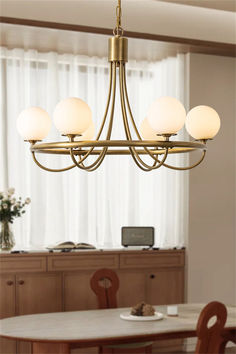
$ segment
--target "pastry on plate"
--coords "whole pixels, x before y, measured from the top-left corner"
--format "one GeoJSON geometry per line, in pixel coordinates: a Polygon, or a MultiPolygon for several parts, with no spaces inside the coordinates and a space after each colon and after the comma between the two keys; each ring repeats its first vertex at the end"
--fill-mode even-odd
{"type": "Polygon", "coordinates": [[[131,315],[136,316],[153,316],[155,314],[155,310],[152,305],[144,303],[143,301],[132,307],[131,311],[131,315]]]}

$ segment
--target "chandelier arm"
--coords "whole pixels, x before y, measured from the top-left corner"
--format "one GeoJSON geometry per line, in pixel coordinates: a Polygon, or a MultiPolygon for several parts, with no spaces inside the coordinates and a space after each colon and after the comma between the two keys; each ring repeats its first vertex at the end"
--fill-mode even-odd
{"type": "MultiPolygon", "coordinates": [[[[116,84],[116,67],[115,63],[111,63],[110,72],[110,81],[108,98],[105,112],[102,124],[96,140],[99,140],[101,134],[107,117],[108,110],[110,105],[111,97],[111,91],[113,91],[112,96],[112,103],[110,119],[107,135],[106,140],[110,140],[113,122],[115,104],[116,84]]],[[[91,153],[94,149],[96,147],[92,147],[81,159],[81,156],[78,162],[75,157],[73,148],[70,148],[70,154],[71,158],[75,165],[83,170],[90,171],[94,171],[94,167],[98,168],[102,162],[103,161],[107,151],[107,148],[103,148],[100,153],[98,157],[91,165],[87,166],[86,167],[83,163],[91,153]]]]}
{"type": "MultiPolygon", "coordinates": [[[[128,140],[132,140],[132,138],[129,126],[127,115],[125,102],[124,87],[124,78],[125,64],[121,64],[119,69],[120,89],[120,94],[122,113],[123,119],[126,136],[128,140]]],[[[129,147],[130,151],[133,158],[136,164],[138,163],[139,168],[141,163],[142,167],[143,165],[143,170],[146,171],[150,171],[158,168],[162,166],[166,159],[168,154],[168,148],[165,149],[164,157],[163,157],[162,161],[160,161],[155,158],[154,157],[154,162],[153,166],[147,165],[140,157],[135,148],[129,147]],[[157,161],[160,164],[156,165],[157,161]]]]}
{"type": "Polygon", "coordinates": [[[99,156],[93,164],[86,166],[82,163],[81,162],[81,155],[80,157],[80,161],[78,162],[75,157],[73,151],[73,149],[70,149],[70,155],[73,161],[77,167],[88,172],[90,172],[94,171],[100,166],[104,159],[106,155],[107,149],[108,148],[104,148],[99,155],[99,156]]]}
{"type": "Polygon", "coordinates": [[[142,140],[141,135],[140,135],[135,122],[133,116],[130,104],[129,102],[128,93],[126,81],[126,74],[125,65],[124,63],[123,77],[123,81],[125,96],[128,109],[129,114],[131,119],[132,124],[136,134],[139,140],[142,140]]]}
{"type": "MultiPolygon", "coordinates": [[[[98,141],[100,137],[104,127],[106,121],[109,108],[110,104],[111,95],[114,78],[115,78],[116,81],[116,67],[115,63],[111,62],[110,65],[110,69],[109,74],[110,72],[109,79],[109,89],[106,107],[102,123],[97,136],[96,139],[98,141]]],[[[87,152],[80,160],[79,162],[80,166],[78,166],[78,163],[75,158],[73,153],[73,158],[71,154],[71,148],[70,150],[70,154],[72,159],[76,166],[82,168],[87,169],[86,168],[83,163],[91,153],[94,149],[96,147],[91,147],[87,152]]],[[[102,154],[102,150],[98,158],[95,162],[96,164],[96,162],[102,154]]],[[[88,168],[90,167],[89,165],[88,168]]]]}
{"type": "Polygon", "coordinates": [[[199,161],[192,165],[187,167],[178,167],[172,166],[168,164],[165,164],[164,162],[163,166],[168,168],[171,169],[181,171],[189,170],[192,169],[200,164],[204,159],[206,155],[206,150],[204,150],[203,149],[202,156],[199,161]]]}
{"type": "MultiPolygon", "coordinates": [[[[72,160],[76,165],[78,167],[84,170],[89,171],[93,171],[100,166],[104,159],[107,151],[109,149],[106,147],[101,150],[101,152],[98,157],[93,163],[86,167],[83,163],[86,158],[90,155],[89,151],[83,158],[79,157],[80,161],[77,161],[75,157],[73,148],[70,148],[70,155],[72,159],[72,160]]],[[[106,138],[106,140],[110,140],[112,130],[114,114],[115,105],[116,87],[116,63],[113,63],[113,65],[111,65],[112,73],[112,98],[111,107],[110,120],[106,138]]],[[[105,114],[105,118],[106,118],[108,110],[108,108],[110,104],[111,89],[110,87],[109,93],[109,97],[107,106],[105,114]]],[[[91,151],[95,148],[92,148],[91,151]]]]}
{"type": "MultiPolygon", "coordinates": [[[[114,70],[116,74],[116,64],[113,62],[111,62],[110,65],[109,85],[109,91],[107,101],[106,107],[103,120],[97,136],[96,139],[97,140],[99,140],[100,137],[104,127],[106,120],[109,107],[110,103],[112,89],[112,85],[114,76],[114,70]]],[[[115,77],[116,79],[116,76],[115,77]]]]}
{"type": "MultiPolygon", "coordinates": [[[[125,67],[123,71],[123,76],[124,88],[126,101],[128,109],[128,110],[131,120],[133,127],[139,140],[142,141],[142,138],[139,132],[134,119],[131,108],[129,101],[128,94],[127,85],[126,76],[126,72],[125,67]]],[[[156,163],[160,162],[158,158],[146,147],[144,147],[144,149],[148,154],[151,157],[156,161],[156,163]]]]}
{"type": "Polygon", "coordinates": [[[37,160],[35,156],[35,152],[31,151],[32,155],[34,161],[38,166],[46,171],[51,172],[61,172],[69,170],[75,167],[77,165],[75,164],[74,164],[68,167],[60,169],[54,169],[48,168],[44,166],[37,160]]]}

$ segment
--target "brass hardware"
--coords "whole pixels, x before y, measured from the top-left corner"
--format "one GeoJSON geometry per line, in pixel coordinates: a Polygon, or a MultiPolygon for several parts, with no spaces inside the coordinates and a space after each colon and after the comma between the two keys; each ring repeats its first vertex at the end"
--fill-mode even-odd
{"type": "Polygon", "coordinates": [[[18,283],[19,285],[23,285],[24,284],[24,280],[19,280],[18,283]]]}
{"type": "Polygon", "coordinates": [[[128,60],[128,39],[124,37],[119,36],[115,36],[108,39],[108,61],[111,62],[115,61],[116,62],[127,62],[128,60]]]}
{"type": "Polygon", "coordinates": [[[50,172],[60,172],[67,171],[75,167],[85,170],[89,172],[96,170],[102,163],[106,155],[130,155],[138,167],[144,171],[150,171],[155,170],[163,166],[173,170],[184,171],[194,168],[202,162],[206,154],[206,139],[193,142],[171,141],[170,139],[173,134],[163,134],[165,140],[158,141],[158,134],[156,140],[143,140],[136,125],[129,102],[126,80],[126,73],[125,64],[128,60],[128,42],[127,38],[123,37],[123,30],[121,26],[121,0],[118,0],[118,5],[116,9],[116,15],[117,19],[113,37],[109,39],[108,61],[110,62],[109,86],[107,102],[104,115],[96,140],[86,141],[75,141],[76,134],[67,134],[68,141],[47,143],[41,143],[38,141],[29,141],[31,145],[31,151],[34,162],[41,168],[50,172]],[[116,99],[116,75],[119,71],[119,79],[118,83],[120,92],[120,103],[122,112],[123,124],[126,137],[126,140],[113,140],[111,139],[116,99]],[[38,153],[69,155],[73,164],[67,167],[59,169],[52,169],[42,165],[35,156],[38,153]],[[167,164],[166,160],[169,155],[179,153],[187,153],[196,150],[200,150],[202,154],[199,160],[192,165],[185,167],[178,167],[167,164]],[[105,140],[100,140],[106,123],[107,131],[105,135],[105,140]],[[95,156],[94,161],[88,164],[87,163],[89,156],[95,156]],[[150,161],[149,163],[142,159],[143,155],[148,157],[150,161]]]}
{"type": "Polygon", "coordinates": [[[5,283],[9,286],[13,285],[13,281],[9,280],[5,283]]]}

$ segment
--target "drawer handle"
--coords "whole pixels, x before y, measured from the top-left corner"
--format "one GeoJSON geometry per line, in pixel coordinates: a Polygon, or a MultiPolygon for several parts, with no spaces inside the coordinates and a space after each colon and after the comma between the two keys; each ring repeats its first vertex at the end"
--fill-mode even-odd
{"type": "Polygon", "coordinates": [[[24,284],[24,280],[19,280],[18,283],[19,285],[23,285],[24,284]]]}
{"type": "Polygon", "coordinates": [[[154,273],[153,275],[152,273],[150,276],[150,279],[154,279],[155,277],[154,273]]]}
{"type": "Polygon", "coordinates": [[[6,282],[8,286],[9,286],[13,285],[13,281],[9,280],[6,282]]]}

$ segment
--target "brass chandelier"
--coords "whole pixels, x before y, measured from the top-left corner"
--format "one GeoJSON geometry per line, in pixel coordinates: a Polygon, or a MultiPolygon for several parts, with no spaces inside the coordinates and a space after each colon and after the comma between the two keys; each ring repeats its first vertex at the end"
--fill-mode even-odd
{"type": "Polygon", "coordinates": [[[206,106],[198,106],[192,109],[187,115],[183,106],[175,97],[160,97],[151,105],[146,118],[142,122],[139,132],[133,116],[129,101],[126,80],[126,71],[125,66],[128,59],[128,40],[123,35],[123,30],[121,26],[121,0],[118,0],[118,5],[116,9],[117,22],[112,36],[109,40],[108,60],[110,64],[110,72],[108,96],[105,112],[101,125],[95,140],[91,140],[94,133],[94,127],[91,110],[85,102],[78,98],[68,98],[58,102],[53,115],[55,125],[62,135],[66,137],[68,141],[44,143],[39,142],[49,133],[51,122],[50,118],[46,111],[38,107],[31,107],[24,110],[19,116],[17,122],[18,131],[26,141],[30,142],[30,147],[33,159],[38,166],[47,171],[56,172],[66,171],[76,167],[88,171],[94,171],[101,165],[106,155],[130,155],[138,167],[144,171],[156,170],[162,166],[176,170],[186,170],[194,168],[202,162],[206,153],[206,143],[208,139],[212,139],[220,129],[220,119],[217,113],[213,108],[206,106]],[[120,103],[126,140],[111,140],[116,97],[117,71],[119,76],[120,103]],[[35,156],[39,153],[61,155],[69,155],[72,161],[72,165],[59,169],[53,169],[42,165],[35,156]],[[191,166],[183,167],[177,167],[166,163],[167,155],[172,154],[178,154],[190,152],[197,150],[201,150],[201,158],[191,166]],[[176,141],[170,139],[183,127],[184,123],[188,132],[195,140],[194,142],[176,141]],[[101,136],[107,126],[105,140],[101,140],[101,136]],[[94,161],[88,163],[88,158],[93,156],[94,161]],[[147,155],[150,162],[142,158],[147,155]]]}

